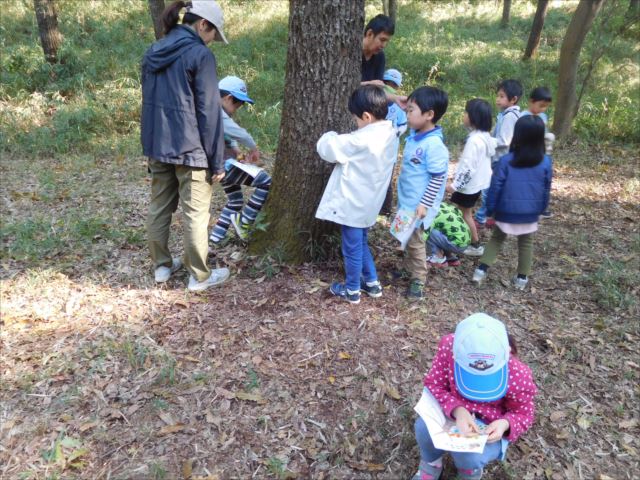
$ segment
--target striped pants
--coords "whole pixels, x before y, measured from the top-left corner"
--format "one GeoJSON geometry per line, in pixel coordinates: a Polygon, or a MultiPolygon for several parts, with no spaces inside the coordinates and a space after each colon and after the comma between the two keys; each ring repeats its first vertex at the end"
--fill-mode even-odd
{"type": "Polygon", "coordinates": [[[262,170],[254,177],[240,169],[236,167],[232,166],[225,176],[222,182],[223,189],[227,197],[227,202],[210,235],[209,240],[215,243],[219,242],[225,237],[231,222],[230,218],[233,213],[241,212],[241,222],[245,224],[249,224],[253,223],[267,198],[271,183],[271,177],[266,171],[262,170]],[[242,190],[242,185],[256,188],[245,206],[242,190]]]}

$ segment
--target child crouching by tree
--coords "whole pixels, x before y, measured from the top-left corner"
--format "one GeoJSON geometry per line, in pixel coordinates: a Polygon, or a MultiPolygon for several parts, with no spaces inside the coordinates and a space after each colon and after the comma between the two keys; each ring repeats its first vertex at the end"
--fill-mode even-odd
{"type": "Polygon", "coordinates": [[[368,245],[368,228],[374,225],[390,181],[395,160],[396,132],[390,120],[384,120],[388,112],[387,100],[382,88],[367,84],[356,89],[350,97],[348,107],[359,129],[351,133],[339,135],[335,132],[327,132],[317,142],[317,152],[323,160],[336,164],[328,182],[316,214],[316,218],[335,222],[341,226],[342,248],[346,278],[344,283],[334,281],[329,289],[332,294],[354,304],[360,303],[361,290],[371,297],[381,297],[382,288],[378,279],[373,257],[368,245]]]}

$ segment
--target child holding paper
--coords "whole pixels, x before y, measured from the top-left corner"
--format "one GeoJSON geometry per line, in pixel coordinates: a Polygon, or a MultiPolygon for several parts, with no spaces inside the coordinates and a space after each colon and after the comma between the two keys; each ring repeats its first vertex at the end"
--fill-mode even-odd
{"type": "MultiPolygon", "coordinates": [[[[534,420],[534,398],[537,392],[530,369],[516,357],[517,351],[515,344],[509,336],[503,323],[483,313],[475,313],[459,323],[454,334],[446,335],[441,339],[431,369],[424,379],[424,385],[437,400],[445,415],[455,420],[457,427],[462,434],[479,433],[476,417],[488,426],[483,433],[489,437],[482,453],[450,452],[458,471],[458,478],[462,480],[479,480],[482,476],[484,465],[495,460],[503,460],[509,443],[514,441],[530,428],[534,420]]],[[[416,438],[420,448],[421,458],[419,469],[412,480],[438,480],[442,472],[442,457],[445,451],[436,449],[424,421],[419,417],[415,424],[416,438]]]]}

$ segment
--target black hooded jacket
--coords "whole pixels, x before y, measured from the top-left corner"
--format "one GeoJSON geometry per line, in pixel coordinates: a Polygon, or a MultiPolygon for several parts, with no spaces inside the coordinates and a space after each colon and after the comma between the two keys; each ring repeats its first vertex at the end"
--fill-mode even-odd
{"type": "Polygon", "coordinates": [[[141,79],[142,87],[141,138],[144,155],[161,162],[200,168],[209,168],[213,174],[224,172],[223,163],[224,137],[215,57],[194,30],[178,24],[164,38],[154,43],[146,52],[143,58],[141,79]]]}

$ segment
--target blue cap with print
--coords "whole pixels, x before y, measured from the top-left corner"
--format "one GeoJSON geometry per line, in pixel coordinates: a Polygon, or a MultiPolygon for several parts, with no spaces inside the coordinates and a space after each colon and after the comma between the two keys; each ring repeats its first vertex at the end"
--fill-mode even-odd
{"type": "Polygon", "coordinates": [[[227,76],[220,80],[218,86],[220,90],[228,91],[232,96],[238,100],[252,104],[255,102],[248,96],[247,89],[246,85],[244,81],[238,77],[234,76],[227,76]]]}

